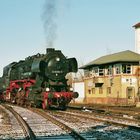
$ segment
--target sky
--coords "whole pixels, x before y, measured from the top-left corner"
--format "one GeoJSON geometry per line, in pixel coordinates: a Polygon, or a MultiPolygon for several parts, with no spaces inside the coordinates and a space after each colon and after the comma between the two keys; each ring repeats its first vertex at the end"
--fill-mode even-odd
{"type": "Polygon", "coordinates": [[[140,22],[140,13],[139,15],[140,0],[4,0],[0,0],[0,75],[2,75],[3,67],[14,61],[22,60],[29,56],[39,53],[45,53],[48,46],[49,34],[53,35],[53,45],[51,46],[62,51],[67,57],[76,57],[79,63],[79,66],[86,64],[95,59],[105,55],[122,51],[127,50],[134,51],[135,46],[134,37],[134,29],[132,26],[139,22],[140,22]],[[48,9],[47,11],[46,3],[53,2],[54,8],[50,14],[48,9]],[[48,19],[52,20],[48,24],[52,23],[51,30],[48,29],[46,21],[48,19]],[[48,16],[52,16],[51,18],[48,16]]]}

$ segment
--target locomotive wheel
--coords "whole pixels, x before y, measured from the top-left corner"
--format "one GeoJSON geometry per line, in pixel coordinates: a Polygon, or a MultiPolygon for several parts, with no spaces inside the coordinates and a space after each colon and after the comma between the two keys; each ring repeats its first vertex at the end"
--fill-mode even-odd
{"type": "Polygon", "coordinates": [[[39,100],[36,100],[35,103],[34,103],[37,108],[39,107],[40,108],[41,107],[41,103],[43,103],[39,100]]]}
{"type": "Polygon", "coordinates": [[[25,102],[26,107],[32,107],[32,103],[28,100],[26,100],[26,104],[25,102]]]}
{"type": "Polygon", "coordinates": [[[19,104],[20,106],[20,99],[19,98],[16,100],[18,106],[19,104]]]}

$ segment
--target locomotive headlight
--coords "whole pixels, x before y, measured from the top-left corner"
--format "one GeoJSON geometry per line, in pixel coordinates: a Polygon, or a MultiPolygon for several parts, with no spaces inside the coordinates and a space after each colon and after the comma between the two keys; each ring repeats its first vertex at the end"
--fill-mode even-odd
{"type": "Polygon", "coordinates": [[[58,57],[56,57],[56,61],[60,61],[60,58],[58,57]]]}
{"type": "Polygon", "coordinates": [[[49,92],[50,90],[50,88],[46,88],[46,91],[49,92]]]}
{"type": "Polygon", "coordinates": [[[60,96],[60,95],[56,95],[58,99],[60,96]]]}
{"type": "Polygon", "coordinates": [[[73,89],[74,88],[70,87],[70,91],[73,91],[73,89]]]}

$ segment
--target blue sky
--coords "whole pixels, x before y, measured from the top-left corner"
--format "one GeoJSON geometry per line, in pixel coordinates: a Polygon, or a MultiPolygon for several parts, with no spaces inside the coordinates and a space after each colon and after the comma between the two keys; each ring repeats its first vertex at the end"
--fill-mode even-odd
{"type": "MultiPolygon", "coordinates": [[[[53,47],[62,50],[65,55],[69,57],[76,57],[78,60],[80,65],[85,64],[101,56],[106,54],[113,53],[125,50],[130,50],[134,51],[134,30],[132,26],[140,21],[140,16],[139,12],[140,2],[139,0],[56,0],[56,10],[55,23],[57,27],[56,36],[53,47]]],[[[14,61],[18,61],[30,55],[38,53],[45,53],[46,45],[47,40],[43,22],[42,17],[44,10],[45,0],[0,0],[0,75],[2,74],[2,70],[4,66],[14,61]]]]}

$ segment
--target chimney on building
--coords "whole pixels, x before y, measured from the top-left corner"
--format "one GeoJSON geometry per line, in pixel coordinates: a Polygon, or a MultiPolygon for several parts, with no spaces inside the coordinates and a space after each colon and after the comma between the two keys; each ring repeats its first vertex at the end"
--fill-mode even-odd
{"type": "Polygon", "coordinates": [[[135,29],[135,52],[140,54],[140,22],[138,23],[133,26],[135,29]]]}

